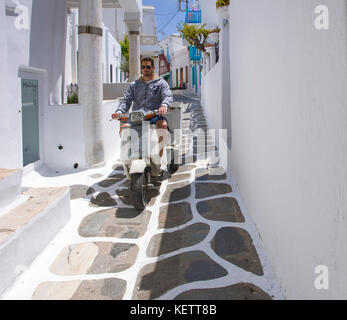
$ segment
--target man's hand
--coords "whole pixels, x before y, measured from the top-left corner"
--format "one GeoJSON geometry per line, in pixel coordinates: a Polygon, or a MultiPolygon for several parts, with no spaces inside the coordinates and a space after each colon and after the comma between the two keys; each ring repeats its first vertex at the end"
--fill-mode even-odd
{"type": "Polygon", "coordinates": [[[158,111],[159,115],[159,116],[163,116],[163,115],[167,114],[168,110],[169,109],[165,106],[161,106],[158,111]]]}
{"type": "Polygon", "coordinates": [[[117,119],[122,115],[119,113],[116,113],[112,114],[112,119],[117,119]]]}

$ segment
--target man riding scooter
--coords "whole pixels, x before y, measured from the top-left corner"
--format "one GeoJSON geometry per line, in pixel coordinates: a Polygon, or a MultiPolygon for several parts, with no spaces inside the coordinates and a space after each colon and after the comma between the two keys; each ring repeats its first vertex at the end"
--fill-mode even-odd
{"type": "MultiPolygon", "coordinates": [[[[150,123],[155,125],[158,130],[160,150],[160,158],[163,154],[163,145],[165,145],[167,129],[168,129],[168,121],[164,116],[168,111],[168,109],[173,102],[173,95],[166,81],[162,78],[155,74],[154,60],[150,57],[142,58],[141,65],[141,70],[142,76],[137,80],[131,83],[126,92],[116,111],[114,118],[118,119],[122,114],[126,113],[130,109],[132,102],[134,102],[132,111],[142,110],[146,112],[151,111],[158,110],[158,115],[151,119],[150,123]]],[[[131,127],[132,122],[122,123],[120,130],[126,127],[131,127]]]]}
{"type": "MultiPolygon", "coordinates": [[[[164,167],[163,153],[166,146],[168,122],[164,116],[173,102],[173,96],[169,87],[166,81],[154,74],[154,60],[151,58],[144,58],[141,62],[142,77],[131,83],[118,107],[116,113],[112,115],[112,119],[117,119],[122,122],[120,130],[121,136],[121,158],[126,176],[130,181],[130,188],[132,192],[133,202],[136,209],[143,211],[148,201],[147,193],[149,187],[152,186],[151,179],[160,175],[167,169],[162,167],[164,167]],[[133,101],[132,112],[128,115],[124,115],[130,108],[133,101]],[[147,147],[151,150],[147,152],[147,147]]],[[[168,166],[172,169],[177,165],[171,162],[168,166]]]]}

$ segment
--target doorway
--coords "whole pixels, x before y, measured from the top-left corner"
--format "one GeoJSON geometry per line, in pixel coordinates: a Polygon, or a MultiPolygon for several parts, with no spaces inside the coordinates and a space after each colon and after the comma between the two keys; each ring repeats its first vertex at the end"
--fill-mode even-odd
{"type": "Polygon", "coordinates": [[[39,152],[40,152],[39,145],[39,106],[38,95],[39,91],[38,84],[39,84],[38,80],[28,79],[21,78],[22,104],[22,136],[23,158],[23,166],[36,162],[40,159],[39,152]]]}
{"type": "Polygon", "coordinates": [[[110,68],[110,83],[113,83],[113,66],[111,63],[110,68]]]}
{"type": "Polygon", "coordinates": [[[182,82],[184,81],[183,74],[183,67],[181,67],[180,70],[180,87],[182,87],[182,82]]]}

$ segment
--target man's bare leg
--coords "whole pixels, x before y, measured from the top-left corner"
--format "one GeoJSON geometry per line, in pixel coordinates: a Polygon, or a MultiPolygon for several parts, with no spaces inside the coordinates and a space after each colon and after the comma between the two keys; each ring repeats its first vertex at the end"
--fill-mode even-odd
{"type": "Polygon", "coordinates": [[[159,120],[158,122],[157,120],[156,126],[158,130],[159,140],[159,146],[160,150],[159,153],[160,157],[162,157],[167,135],[167,130],[168,126],[166,121],[164,120],[159,120]]]}

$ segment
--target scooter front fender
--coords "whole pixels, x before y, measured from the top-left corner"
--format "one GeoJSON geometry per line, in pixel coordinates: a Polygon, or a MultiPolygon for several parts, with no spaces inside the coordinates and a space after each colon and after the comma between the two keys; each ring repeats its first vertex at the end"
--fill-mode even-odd
{"type": "Polygon", "coordinates": [[[147,165],[145,161],[143,160],[133,160],[130,166],[129,174],[139,173],[143,173],[147,165]]]}

